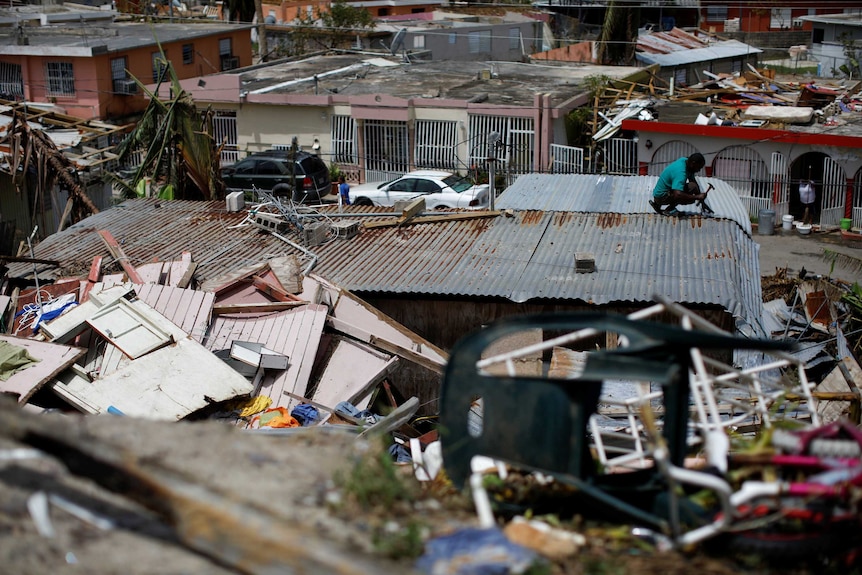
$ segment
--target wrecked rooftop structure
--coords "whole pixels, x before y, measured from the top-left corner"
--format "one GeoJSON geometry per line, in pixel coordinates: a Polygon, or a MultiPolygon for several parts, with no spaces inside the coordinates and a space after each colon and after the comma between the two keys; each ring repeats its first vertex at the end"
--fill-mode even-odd
{"type": "MultiPolygon", "coordinates": [[[[498,197],[497,210],[427,211],[421,198],[396,207],[296,205],[262,193],[264,202],[246,205],[240,192],[224,202],[135,199],[95,214],[34,245],[29,256],[6,262],[3,341],[13,363],[0,387],[18,406],[0,405],[0,436],[14,445],[15,469],[2,468],[30,503],[14,507],[29,541],[60,531],[61,560],[96,564],[84,541],[115,541],[119,528],[135,535],[118,553],[122,558],[162,543],[116,518],[115,506],[87,513],[103,492],[151,512],[148,527],[168,528],[169,553],[137,553],[188,566],[182,552],[195,555],[190,572],[262,573],[302,566],[311,572],[406,573],[462,560],[437,547],[449,536],[481,560],[475,532],[517,531],[520,516],[552,512],[564,518],[590,510],[635,525],[668,549],[682,549],[751,527],[750,503],[764,501],[765,511],[805,511],[796,497],[761,497],[774,484],[757,461],[717,440],[793,424],[811,434],[784,434],[779,470],[820,504],[851,510],[829,523],[827,533],[853,528],[858,516],[846,489],[824,496],[817,470],[833,470],[807,444],[855,437],[840,419],[855,408],[858,366],[849,358],[831,370],[827,388],[818,388],[792,345],[769,337],[796,332],[800,320],[778,321],[788,309],[763,310],[757,247],[745,208],[730,185],[710,177],[712,218],[694,210],[679,218],[653,214],[647,204],[654,176],[538,175],[524,177],[498,197]],[[339,507],[353,497],[349,485],[396,481],[386,467],[360,476],[349,467],[381,437],[387,461],[401,465],[426,491],[382,505],[386,511],[339,507]],[[351,547],[367,538],[378,541],[420,516],[438,521],[411,537],[409,551],[383,557],[374,545],[351,547]],[[677,520],[690,501],[665,500],[680,485],[714,489],[719,505],[705,505],[702,525],[677,520]],[[477,511],[465,517],[463,501],[430,503],[429,493],[453,493],[452,487],[469,489],[477,511]],[[47,457],[69,471],[50,471],[53,483],[33,481],[47,457]],[[89,500],[65,485],[58,497],[58,482],[93,481],[89,500]],[[741,466],[752,472],[739,482],[733,472],[741,466]],[[78,521],[98,530],[82,538],[78,521]],[[54,520],[53,507],[70,511],[54,520]],[[385,515],[403,508],[410,517],[385,515]],[[796,469],[801,457],[813,467],[796,469]],[[546,193],[565,187],[573,194],[546,193]]],[[[588,543],[576,520],[553,533],[569,543],[550,560],[571,565],[588,543]]],[[[513,554],[530,548],[528,538],[509,533],[497,543],[513,554]]],[[[547,549],[528,551],[529,562],[546,557],[547,549]]],[[[808,534],[820,527],[814,519],[804,525],[808,534]]]]}

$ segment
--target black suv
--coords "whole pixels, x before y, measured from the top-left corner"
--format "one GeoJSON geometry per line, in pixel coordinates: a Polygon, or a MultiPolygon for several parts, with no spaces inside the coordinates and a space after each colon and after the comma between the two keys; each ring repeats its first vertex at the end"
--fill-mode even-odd
{"type": "Polygon", "coordinates": [[[222,168],[221,174],[226,186],[231,189],[248,191],[254,188],[270,191],[275,195],[290,196],[295,202],[320,202],[322,197],[331,193],[331,181],[328,167],[318,156],[302,151],[295,152],[288,150],[270,150],[252,154],[233,165],[222,168]]]}

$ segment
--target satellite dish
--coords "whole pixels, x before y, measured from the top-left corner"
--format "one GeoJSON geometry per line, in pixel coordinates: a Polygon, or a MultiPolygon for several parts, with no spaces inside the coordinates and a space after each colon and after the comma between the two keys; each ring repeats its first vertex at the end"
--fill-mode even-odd
{"type": "Polygon", "coordinates": [[[390,49],[390,53],[394,56],[398,51],[402,47],[407,30],[405,28],[401,28],[396,34],[393,39],[390,49]]]}

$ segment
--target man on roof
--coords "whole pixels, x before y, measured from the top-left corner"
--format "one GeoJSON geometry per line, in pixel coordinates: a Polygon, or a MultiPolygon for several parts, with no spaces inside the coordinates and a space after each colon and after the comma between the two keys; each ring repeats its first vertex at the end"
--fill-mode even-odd
{"type": "Polygon", "coordinates": [[[705,160],[702,154],[694,153],[688,157],[682,157],[669,164],[662,172],[653,191],[653,197],[649,202],[655,211],[660,214],[673,216],[679,215],[676,205],[686,205],[705,200],[707,193],[701,193],[699,186],[696,181],[695,176],[705,165],[705,160]]]}

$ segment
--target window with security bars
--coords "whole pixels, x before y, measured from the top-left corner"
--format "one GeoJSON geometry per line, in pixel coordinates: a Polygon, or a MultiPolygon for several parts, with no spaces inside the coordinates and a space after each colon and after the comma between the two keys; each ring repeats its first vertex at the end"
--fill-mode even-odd
{"type": "Polygon", "coordinates": [[[215,110],[212,117],[212,128],[214,141],[221,146],[221,156],[220,160],[223,165],[230,165],[239,160],[239,151],[236,120],[236,112],[229,110],[215,110]]]}
{"type": "Polygon", "coordinates": [[[791,13],[791,8],[772,8],[770,12],[770,28],[775,29],[782,29],[790,27],[792,18],[791,13]]]}
{"type": "Polygon", "coordinates": [[[482,30],[478,31],[470,32],[468,36],[469,50],[470,54],[491,53],[491,30],[482,30]]]}
{"type": "Polygon", "coordinates": [[[509,28],[509,50],[520,50],[520,42],[521,36],[519,28],[509,28]]]}
{"type": "Polygon", "coordinates": [[[48,94],[54,96],[75,96],[75,85],[72,62],[48,62],[46,65],[46,75],[48,94]]]}
{"type": "Polygon", "coordinates": [[[333,115],[331,119],[331,133],[332,161],[339,164],[357,165],[358,161],[356,146],[356,142],[357,128],[355,120],[350,116],[342,115],[333,115]]]}
{"type": "Polygon", "coordinates": [[[16,64],[0,62],[0,97],[9,100],[19,100],[24,98],[24,86],[21,66],[16,64]]]}
{"type": "Polygon", "coordinates": [[[367,181],[386,180],[399,176],[409,171],[408,131],[406,121],[369,120],[364,123],[363,136],[365,155],[364,162],[367,181]]]}
{"type": "Polygon", "coordinates": [[[183,44],[182,49],[182,56],[184,65],[188,65],[193,64],[194,60],[194,45],[189,43],[190,44],[183,44]]]}
{"type": "Polygon", "coordinates": [[[127,60],[124,56],[119,58],[115,58],[110,60],[111,68],[111,74],[113,86],[113,92],[118,93],[123,92],[122,82],[127,79],[127,60]]]}
{"type": "Polygon", "coordinates": [[[710,5],[706,7],[707,13],[707,21],[713,22],[727,20],[728,18],[728,5],[710,5]]]}
{"type": "Polygon", "coordinates": [[[535,156],[535,130],[532,118],[507,117],[502,116],[470,115],[469,145],[470,143],[469,155],[470,165],[487,168],[487,159],[492,152],[497,161],[496,166],[500,174],[505,173],[507,179],[511,184],[518,175],[535,172],[533,164],[535,156]],[[492,151],[489,145],[489,136],[495,132],[500,135],[498,146],[492,151]]]}
{"type": "Polygon", "coordinates": [[[166,52],[163,58],[162,53],[157,51],[151,53],[152,59],[152,66],[153,82],[159,82],[165,79],[167,68],[167,54],[166,52]]]}
{"type": "Polygon", "coordinates": [[[416,121],[415,127],[414,158],[415,167],[420,168],[456,170],[458,165],[458,144],[457,129],[458,123],[454,121],[425,121],[416,121]]]}

